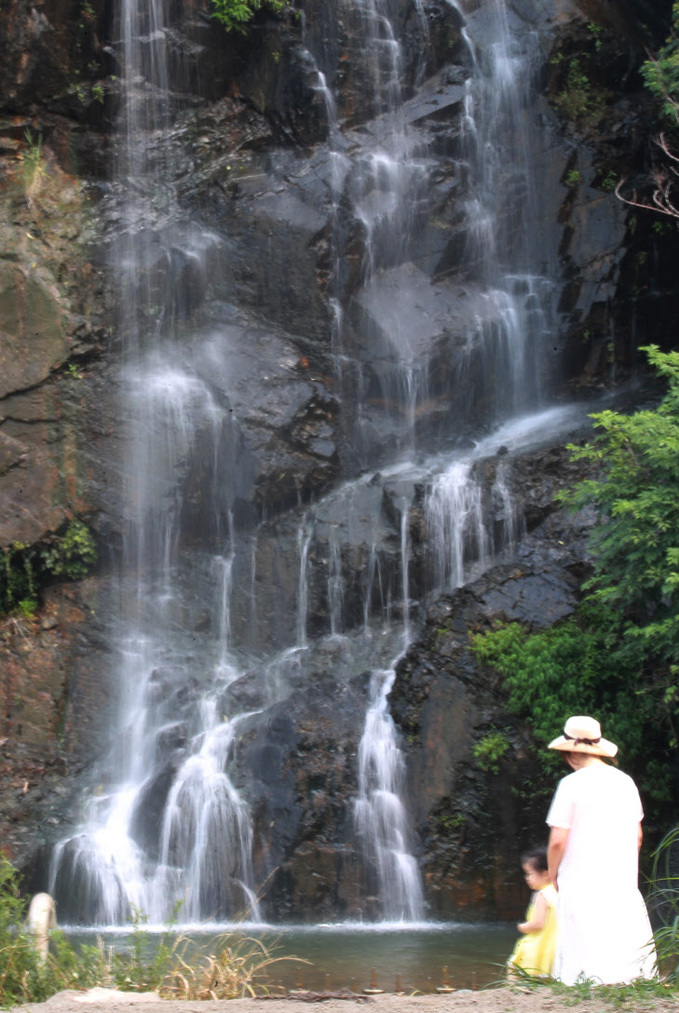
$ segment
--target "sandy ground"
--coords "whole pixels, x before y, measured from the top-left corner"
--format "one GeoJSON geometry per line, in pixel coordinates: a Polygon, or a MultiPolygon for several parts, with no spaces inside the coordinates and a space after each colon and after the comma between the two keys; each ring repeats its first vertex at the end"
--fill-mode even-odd
{"type": "Polygon", "coordinates": [[[412,996],[383,995],[339,997],[320,993],[306,993],[306,999],[299,996],[211,1001],[186,1001],[160,1000],[154,993],[136,994],[94,988],[86,993],[70,991],[59,993],[44,1003],[14,1007],[15,1011],[33,1011],[37,1013],[136,1013],[130,1007],[141,1006],[137,1013],[307,1013],[311,1008],[323,1013],[358,1013],[361,1009],[369,1013],[544,1013],[572,1013],[575,1004],[582,1013],[611,1013],[612,1009],[624,1009],[634,1013],[646,1010],[656,1013],[679,1013],[679,998],[671,995],[642,1002],[638,1001],[613,1004],[597,998],[579,999],[574,995],[557,994],[548,986],[530,989],[517,985],[477,992],[463,991],[440,995],[412,996]]]}

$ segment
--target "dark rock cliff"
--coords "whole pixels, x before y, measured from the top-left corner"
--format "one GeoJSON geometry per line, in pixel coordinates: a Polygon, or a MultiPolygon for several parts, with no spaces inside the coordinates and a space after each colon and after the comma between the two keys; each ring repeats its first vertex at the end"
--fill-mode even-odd
{"type": "MultiPolygon", "coordinates": [[[[99,571],[86,581],[43,587],[38,616],[0,619],[0,828],[5,852],[44,888],[44,850],[76,816],[76,801],[104,744],[114,698],[103,621],[121,542],[119,372],[121,341],[111,300],[110,252],[121,237],[107,167],[115,152],[118,41],[110,4],[10,1],[0,12],[0,546],[46,547],[75,517],[86,521],[98,537],[99,571]]],[[[299,509],[368,465],[377,467],[385,447],[377,424],[382,406],[369,406],[377,435],[356,453],[354,386],[333,376],[330,242],[333,225],[328,111],[307,54],[320,50],[337,67],[338,116],[352,145],[370,147],[360,128],[376,114],[363,103],[365,72],[350,19],[335,34],[336,5],[318,0],[276,22],[258,17],[248,39],[228,40],[196,2],[178,14],[173,52],[183,109],[171,131],[175,184],[181,206],[221,237],[206,279],[197,277],[186,257],[149,254],[148,275],[170,271],[177,299],[203,327],[219,301],[237,301],[241,311],[230,320],[234,357],[229,378],[211,377],[243,421],[234,439],[249,464],[228,506],[244,531],[263,523],[258,562],[262,581],[281,582],[291,599],[296,578],[285,564],[299,509]]],[[[563,454],[554,450],[515,464],[527,535],[513,559],[428,609],[421,633],[400,663],[390,705],[406,745],[409,807],[414,816],[431,912],[511,917],[523,903],[516,876],[518,850],[540,834],[544,800],[536,791],[532,808],[508,789],[531,781],[531,732],[503,714],[501,688],[476,667],[467,649],[467,633],[503,616],[543,627],[571,612],[586,563],[586,521],[553,512],[551,492],[571,477],[563,454]],[[474,767],[472,745],[491,727],[503,727],[512,745],[496,775],[474,767]]],[[[650,220],[628,214],[611,191],[615,173],[643,173],[648,160],[650,108],[638,78],[638,63],[666,28],[658,7],[639,0],[513,0],[513,12],[535,34],[543,59],[538,115],[551,124],[549,149],[530,152],[540,192],[537,229],[563,273],[559,310],[567,322],[547,372],[589,389],[627,377],[643,342],[667,343],[678,299],[671,268],[675,238],[654,232],[650,220]],[[586,82],[573,80],[574,60],[586,82]]],[[[240,763],[253,800],[258,871],[278,868],[271,885],[270,907],[294,919],[364,912],[352,866],[350,807],[356,791],[356,752],[367,689],[363,675],[326,679],[342,660],[319,654],[313,688],[298,686],[262,729],[245,738],[240,763]]],[[[393,263],[385,273],[387,298],[395,298],[406,272],[431,321],[464,289],[467,273],[455,171],[466,52],[461,17],[451,4],[425,3],[427,38],[411,4],[402,0],[398,27],[406,57],[406,114],[436,162],[418,266],[393,263]]],[[[419,435],[448,431],[466,407],[470,389],[450,381],[454,335],[432,326],[431,400],[416,419],[419,435]]],[[[360,338],[382,292],[359,293],[365,239],[356,221],[346,223],[341,289],[352,302],[352,357],[362,366],[369,360],[360,338]]],[[[186,469],[187,543],[208,544],[213,537],[202,491],[212,463],[198,454],[186,469]]],[[[275,643],[280,619],[272,603],[260,639],[275,643]]],[[[232,691],[258,699],[257,671],[232,691]]],[[[397,530],[380,489],[384,523],[397,553],[397,530]]],[[[322,633],[325,591],[317,590],[315,622],[322,633]]],[[[247,616],[236,617],[246,638],[247,616]]]]}

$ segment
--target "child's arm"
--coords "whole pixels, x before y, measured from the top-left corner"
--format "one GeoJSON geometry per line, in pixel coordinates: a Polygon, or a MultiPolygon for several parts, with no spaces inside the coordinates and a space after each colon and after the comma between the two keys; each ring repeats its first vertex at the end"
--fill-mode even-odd
{"type": "Polygon", "coordinates": [[[518,931],[523,934],[540,931],[544,926],[548,907],[547,902],[542,893],[538,891],[534,904],[533,916],[530,921],[517,924],[518,931]]]}

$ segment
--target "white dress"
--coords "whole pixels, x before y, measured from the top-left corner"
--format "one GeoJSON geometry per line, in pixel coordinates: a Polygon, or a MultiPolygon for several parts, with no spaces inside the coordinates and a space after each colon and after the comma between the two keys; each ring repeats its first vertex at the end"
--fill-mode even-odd
{"type": "Polygon", "coordinates": [[[568,985],[585,978],[606,984],[629,982],[637,978],[654,976],[656,959],[651,927],[645,905],[638,888],[638,826],[644,814],[637,789],[631,778],[607,764],[598,762],[577,770],[560,781],[547,816],[549,826],[570,830],[566,847],[558,872],[557,945],[553,976],[568,985]]]}

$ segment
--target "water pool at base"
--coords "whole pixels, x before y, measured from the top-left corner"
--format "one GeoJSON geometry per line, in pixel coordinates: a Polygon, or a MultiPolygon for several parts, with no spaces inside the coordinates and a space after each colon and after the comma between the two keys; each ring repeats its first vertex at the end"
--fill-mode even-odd
{"type": "MultiPolygon", "coordinates": [[[[445,967],[455,989],[486,988],[501,983],[504,973],[503,967],[517,937],[515,926],[506,924],[425,923],[420,926],[396,924],[380,925],[322,925],[287,927],[271,926],[217,926],[207,930],[188,925],[182,933],[189,936],[197,961],[200,954],[215,953],[220,936],[232,933],[261,938],[268,951],[278,957],[297,957],[272,966],[267,981],[269,987],[277,986],[290,990],[301,984],[303,988],[316,991],[350,988],[360,992],[371,984],[374,968],[378,986],[386,992],[395,992],[398,974],[404,992],[433,992],[443,984],[445,967]]],[[[102,936],[106,944],[122,950],[129,945],[130,936],[119,928],[86,933],[65,929],[72,942],[94,942],[96,934],[102,936]]],[[[161,933],[148,929],[148,944],[151,948],[161,933]]]]}

